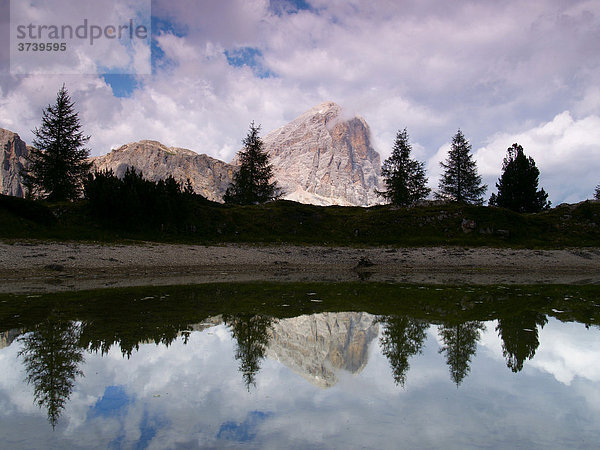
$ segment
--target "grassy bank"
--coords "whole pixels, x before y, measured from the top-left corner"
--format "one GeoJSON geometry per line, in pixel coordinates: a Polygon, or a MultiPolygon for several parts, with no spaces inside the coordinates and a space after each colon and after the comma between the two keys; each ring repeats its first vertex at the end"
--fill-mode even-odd
{"type": "Polygon", "coordinates": [[[87,240],[113,242],[124,240],[141,240],[205,244],[228,243],[277,243],[358,246],[382,245],[403,246],[429,246],[444,245],[549,248],[600,245],[600,203],[591,201],[573,205],[565,205],[535,214],[520,214],[500,208],[452,204],[399,208],[380,206],[370,208],[350,207],[322,207],[285,201],[278,201],[262,205],[244,206],[232,206],[191,199],[185,205],[185,213],[172,220],[162,214],[159,221],[149,216],[130,217],[126,220],[94,213],[86,202],[47,204],[0,195],[0,239],[15,239],[87,240]]]}
{"type": "Polygon", "coordinates": [[[49,294],[34,296],[0,295],[0,333],[14,329],[31,330],[39,323],[52,316],[83,323],[88,329],[88,333],[102,335],[103,346],[119,341],[122,347],[126,341],[129,348],[147,340],[161,342],[165,336],[175,336],[182,331],[215,316],[248,316],[263,315],[280,319],[324,312],[366,312],[379,316],[406,316],[435,324],[504,319],[522,320],[529,312],[537,312],[564,322],[577,322],[592,326],[600,326],[599,291],[598,286],[448,286],[442,287],[357,282],[353,283],[234,283],[185,286],[132,288],[49,294]]]}

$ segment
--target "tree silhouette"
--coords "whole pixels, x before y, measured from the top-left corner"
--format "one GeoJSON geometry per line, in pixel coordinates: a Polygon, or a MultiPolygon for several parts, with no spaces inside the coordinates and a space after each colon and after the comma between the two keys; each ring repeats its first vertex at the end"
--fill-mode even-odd
{"type": "Polygon", "coordinates": [[[90,150],[84,147],[90,136],[83,136],[77,112],[74,111],[74,105],[64,85],[59,91],[54,105],[50,105],[43,111],[41,128],[33,130],[35,138],[32,142],[33,147],[29,152],[26,165],[22,173],[29,197],[37,196],[53,201],[74,200],[81,196],[83,182],[92,165],[88,160],[90,150]]]}
{"type": "Polygon", "coordinates": [[[388,359],[392,370],[395,383],[404,386],[406,379],[406,375],[410,367],[409,360],[412,356],[422,353],[422,349],[426,336],[426,332],[429,326],[427,322],[405,316],[386,316],[380,320],[384,325],[384,329],[380,341],[382,348],[382,352],[388,359]]]}
{"type": "Polygon", "coordinates": [[[381,195],[394,205],[401,206],[410,206],[421,200],[425,199],[429,194],[431,190],[427,186],[427,179],[425,173],[424,163],[411,159],[410,155],[412,150],[409,139],[406,127],[403,131],[398,131],[391,156],[383,162],[382,173],[386,187],[386,191],[377,193],[381,195]]]}
{"type": "Polygon", "coordinates": [[[594,199],[596,200],[600,200],[600,185],[599,185],[595,187],[594,199]]]}
{"type": "Polygon", "coordinates": [[[439,333],[444,344],[438,352],[446,354],[446,361],[450,370],[450,374],[452,379],[458,387],[470,370],[470,364],[472,356],[476,354],[477,344],[480,337],[480,332],[484,330],[486,326],[481,322],[475,321],[456,324],[442,324],[439,329],[439,333]]]}
{"type": "Polygon", "coordinates": [[[525,156],[523,149],[519,144],[515,143],[507,151],[507,155],[504,159],[503,164],[503,172],[496,185],[499,194],[493,194],[489,201],[490,205],[502,207],[510,209],[514,211],[526,213],[538,212],[544,209],[548,209],[551,205],[547,200],[548,194],[542,189],[538,191],[539,174],[539,170],[536,166],[533,158],[525,156]]]}
{"type": "Polygon", "coordinates": [[[232,334],[237,343],[235,358],[240,361],[239,371],[241,372],[246,386],[249,392],[251,384],[256,386],[255,379],[257,374],[260,370],[260,362],[266,356],[266,352],[269,342],[269,336],[268,331],[272,325],[273,319],[265,316],[244,314],[230,316],[224,317],[224,323],[231,327],[232,334]]]}
{"type": "Polygon", "coordinates": [[[80,326],[73,322],[64,320],[54,315],[52,315],[36,326],[34,330],[19,339],[23,343],[23,348],[18,354],[22,358],[27,374],[26,381],[33,386],[35,400],[40,408],[45,406],[50,424],[54,428],[75,385],[75,378],[84,374],[78,367],[83,361],[83,350],[79,345],[80,326]]]}
{"type": "Polygon", "coordinates": [[[508,367],[515,373],[522,370],[525,360],[532,359],[539,345],[538,326],[542,328],[547,323],[547,319],[546,315],[535,311],[526,311],[510,318],[503,318],[498,320],[498,324],[496,328],[502,341],[503,355],[506,359],[508,367]]]}
{"type": "Polygon", "coordinates": [[[471,149],[471,145],[459,128],[454,138],[446,162],[441,162],[440,165],[445,170],[439,182],[439,191],[435,194],[438,199],[475,204],[481,204],[483,201],[483,195],[488,187],[481,184],[481,178],[477,173],[476,161],[472,160],[471,149]]]}
{"type": "Polygon", "coordinates": [[[225,202],[245,205],[262,203],[279,197],[280,193],[276,183],[270,181],[273,176],[273,170],[269,161],[269,157],[264,148],[263,142],[259,136],[260,126],[256,126],[252,121],[247,137],[243,139],[244,148],[238,153],[239,163],[239,170],[233,174],[233,181],[227,189],[224,198],[225,202]]]}

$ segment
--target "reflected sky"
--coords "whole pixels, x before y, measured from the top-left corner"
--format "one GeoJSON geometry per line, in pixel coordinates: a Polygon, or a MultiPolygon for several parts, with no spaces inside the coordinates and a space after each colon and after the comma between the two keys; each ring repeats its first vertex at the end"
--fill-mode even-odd
{"type": "Polygon", "coordinates": [[[23,362],[24,339],[17,338],[0,351],[0,441],[8,448],[38,447],[63,448],[194,448],[234,446],[277,448],[285,447],[354,448],[428,447],[460,448],[482,446],[498,447],[595,448],[600,436],[600,329],[573,322],[564,323],[552,318],[538,330],[539,347],[518,373],[508,367],[496,320],[482,322],[466,376],[457,384],[449,367],[446,352],[439,350],[447,346],[441,324],[426,326],[419,350],[409,357],[403,384],[396,381],[390,358],[384,354],[385,319],[364,313],[321,313],[274,321],[252,386],[248,386],[240,370],[239,344],[234,337],[234,327],[244,323],[240,318],[199,327],[185,338],[181,335],[170,344],[143,343],[128,357],[115,345],[105,354],[85,351],[72,392],[53,431],[47,420],[47,412],[34,402],[34,387],[26,382],[27,372],[23,362]],[[315,381],[318,376],[328,377],[325,382],[315,381]]]}

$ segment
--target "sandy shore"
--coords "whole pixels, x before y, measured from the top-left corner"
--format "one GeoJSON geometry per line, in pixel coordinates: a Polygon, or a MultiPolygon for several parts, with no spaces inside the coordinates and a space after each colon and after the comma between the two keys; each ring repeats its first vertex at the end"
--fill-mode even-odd
{"type": "Polygon", "coordinates": [[[125,286],[158,285],[265,280],[270,281],[349,281],[362,280],[416,283],[523,284],[549,283],[566,284],[600,283],[600,248],[552,250],[525,250],[451,247],[445,248],[375,248],[305,247],[285,245],[261,246],[240,245],[204,246],[145,243],[138,245],[110,245],[71,243],[16,242],[0,244],[0,293],[27,293],[125,286]],[[362,259],[373,265],[358,264],[362,259]]]}

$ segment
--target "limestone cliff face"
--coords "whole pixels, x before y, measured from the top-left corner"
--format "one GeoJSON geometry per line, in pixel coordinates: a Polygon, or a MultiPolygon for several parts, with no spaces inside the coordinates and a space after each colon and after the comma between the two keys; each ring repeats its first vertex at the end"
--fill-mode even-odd
{"type": "Polygon", "coordinates": [[[267,151],[274,169],[275,178],[285,193],[284,198],[305,203],[324,205],[348,205],[367,206],[379,203],[382,199],[375,194],[375,189],[381,189],[382,183],[380,172],[380,156],[373,148],[370,141],[370,132],[367,123],[360,117],[344,119],[341,107],[332,102],[326,102],[311,109],[290,123],[267,134],[263,139],[267,151]]]}
{"type": "Polygon", "coordinates": [[[310,382],[320,387],[325,388],[335,385],[338,379],[336,373],[341,369],[355,374],[360,372],[367,364],[369,344],[378,336],[378,326],[373,315],[365,313],[348,312],[344,313],[325,313],[280,320],[272,325],[270,343],[266,355],[281,362],[310,382]]]}
{"type": "Polygon", "coordinates": [[[18,329],[13,329],[8,331],[2,332],[0,332],[0,349],[2,349],[10,346],[14,340],[18,338],[25,331],[18,329]]]}
{"type": "Polygon", "coordinates": [[[0,155],[1,159],[0,174],[0,194],[22,197],[24,196],[24,188],[20,174],[21,169],[23,168],[28,151],[26,144],[20,139],[19,135],[11,131],[0,128],[0,155]]]}
{"type": "Polygon", "coordinates": [[[155,181],[165,179],[170,175],[183,185],[189,178],[196,193],[200,194],[210,200],[217,201],[222,201],[223,196],[232,179],[235,168],[228,164],[203,154],[199,154],[187,149],[168,147],[156,141],[144,140],[139,142],[127,144],[103,156],[92,158],[94,169],[101,170],[111,169],[117,177],[122,177],[128,167],[133,167],[146,178],[155,181]]]}

